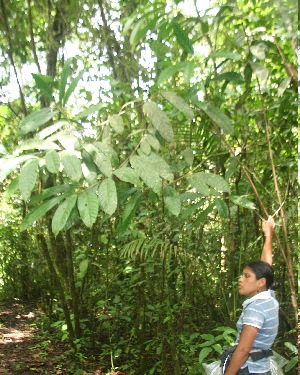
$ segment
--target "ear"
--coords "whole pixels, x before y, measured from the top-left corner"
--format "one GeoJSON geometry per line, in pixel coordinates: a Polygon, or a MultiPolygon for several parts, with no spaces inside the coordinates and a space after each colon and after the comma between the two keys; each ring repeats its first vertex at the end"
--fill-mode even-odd
{"type": "Polygon", "coordinates": [[[261,287],[265,287],[266,285],[266,278],[262,277],[264,278],[259,279],[259,282],[261,287]]]}

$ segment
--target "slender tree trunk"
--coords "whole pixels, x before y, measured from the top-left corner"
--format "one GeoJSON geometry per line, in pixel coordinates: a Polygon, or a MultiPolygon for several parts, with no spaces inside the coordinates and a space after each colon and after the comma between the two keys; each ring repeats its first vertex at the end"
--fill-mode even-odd
{"type": "Polygon", "coordinates": [[[57,273],[50,254],[48,247],[47,242],[43,234],[37,234],[37,238],[42,250],[43,254],[45,258],[52,278],[58,290],[59,295],[61,304],[63,309],[70,339],[70,344],[74,347],[73,341],[76,337],[72,324],[71,315],[67,301],[67,297],[59,276],[57,273]]]}

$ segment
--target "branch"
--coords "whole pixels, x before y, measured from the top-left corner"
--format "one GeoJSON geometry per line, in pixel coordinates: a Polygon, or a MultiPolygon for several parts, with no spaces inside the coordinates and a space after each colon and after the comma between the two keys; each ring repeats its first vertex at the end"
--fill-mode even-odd
{"type": "Polygon", "coordinates": [[[41,70],[37,54],[35,45],[33,27],[32,17],[31,4],[31,0],[27,0],[28,6],[28,20],[30,36],[31,47],[33,52],[34,58],[34,60],[37,66],[39,73],[41,73],[41,70]]]}
{"type": "Polygon", "coordinates": [[[19,90],[21,101],[22,106],[24,114],[27,115],[27,111],[25,102],[25,98],[23,92],[19,79],[16,66],[14,61],[12,44],[13,46],[12,39],[10,33],[9,23],[7,17],[6,9],[5,6],[5,2],[0,0],[1,8],[3,15],[6,32],[8,44],[8,55],[14,70],[15,75],[19,90]]]}

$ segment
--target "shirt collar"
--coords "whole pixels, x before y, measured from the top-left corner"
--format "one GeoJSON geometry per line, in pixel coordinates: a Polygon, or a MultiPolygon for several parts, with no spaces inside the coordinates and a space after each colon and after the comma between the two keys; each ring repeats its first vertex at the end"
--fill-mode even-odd
{"type": "Polygon", "coordinates": [[[248,299],[243,302],[243,307],[244,309],[247,305],[256,300],[260,300],[269,299],[273,297],[270,290],[266,290],[266,291],[261,292],[248,299]]]}

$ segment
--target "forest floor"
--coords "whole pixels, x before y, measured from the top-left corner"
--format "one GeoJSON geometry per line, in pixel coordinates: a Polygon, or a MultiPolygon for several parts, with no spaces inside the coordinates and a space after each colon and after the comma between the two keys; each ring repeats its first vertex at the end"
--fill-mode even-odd
{"type": "MultiPolygon", "coordinates": [[[[5,302],[0,301],[0,375],[32,375],[36,374],[45,375],[57,375],[78,374],[81,372],[77,370],[70,372],[68,369],[67,353],[69,349],[67,343],[60,342],[46,337],[40,331],[36,323],[42,314],[34,303],[22,303],[17,300],[10,300],[5,302]]],[[[89,363],[90,369],[85,369],[86,372],[82,371],[81,374],[104,375],[104,374],[96,363],[89,363]]]]}

